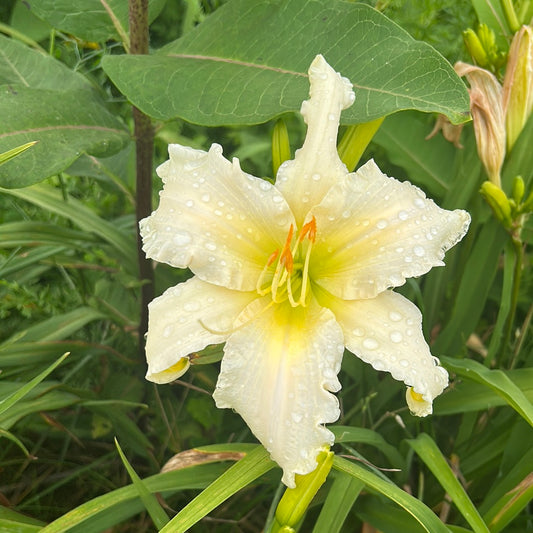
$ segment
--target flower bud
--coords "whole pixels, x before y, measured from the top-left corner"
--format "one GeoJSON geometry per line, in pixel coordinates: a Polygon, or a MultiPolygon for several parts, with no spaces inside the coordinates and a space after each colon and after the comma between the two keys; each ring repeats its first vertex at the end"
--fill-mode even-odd
{"type": "Polygon", "coordinates": [[[507,140],[507,147],[510,151],[521,132],[531,113],[533,105],[533,43],[532,28],[528,26],[522,26],[513,39],[509,53],[508,62],[503,85],[503,107],[506,118],[507,140]]]}
{"type": "Polygon", "coordinates": [[[468,51],[470,55],[477,65],[483,67],[487,67],[489,64],[489,60],[486,52],[476,32],[470,28],[469,28],[463,32],[463,38],[468,51]]]}
{"type": "Polygon", "coordinates": [[[296,487],[293,489],[287,489],[284,494],[279,503],[275,515],[276,519],[281,526],[290,527],[295,526],[301,519],[318,490],[325,481],[330,470],[333,464],[334,453],[327,450],[322,450],[317,457],[318,467],[310,473],[305,475],[296,475],[296,487]]]}
{"type": "Polygon", "coordinates": [[[454,68],[459,76],[466,76],[470,86],[469,92],[470,96],[470,108],[472,115],[478,153],[490,179],[495,185],[500,186],[500,171],[505,155],[505,147],[506,136],[504,114],[502,104],[502,88],[495,76],[486,70],[466,63],[458,62],[454,68]]]}
{"type": "Polygon", "coordinates": [[[513,198],[517,205],[521,205],[520,204],[524,196],[525,190],[525,184],[522,176],[515,176],[513,183],[512,194],[513,198]]]}
{"type": "Polygon", "coordinates": [[[272,153],[273,175],[275,177],[279,168],[283,162],[289,160],[291,157],[291,153],[288,132],[284,119],[279,119],[276,123],[272,135],[272,153]]]}
{"type": "Polygon", "coordinates": [[[486,180],[482,185],[480,191],[483,196],[493,211],[496,217],[507,229],[512,225],[511,211],[511,206],[507,197],[501,188],[486,180]]]}

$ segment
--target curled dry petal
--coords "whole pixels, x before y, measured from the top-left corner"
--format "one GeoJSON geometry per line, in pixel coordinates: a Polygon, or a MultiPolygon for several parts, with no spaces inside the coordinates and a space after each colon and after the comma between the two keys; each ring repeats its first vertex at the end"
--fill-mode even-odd
{"type": "Polygon", "coordinates": [[[502,99],[502,88],[495,76],[485,69],[464,63],[458,62],[454,67],[459,76],[466,76],[470,86],[469,92],[470,96],[470,107],[473,119],[477,147],[480,158],[484,165],[490,180],[497,185],[500,186],[500,172],[505,155],[506,145],[505,117],[502,99]]]}

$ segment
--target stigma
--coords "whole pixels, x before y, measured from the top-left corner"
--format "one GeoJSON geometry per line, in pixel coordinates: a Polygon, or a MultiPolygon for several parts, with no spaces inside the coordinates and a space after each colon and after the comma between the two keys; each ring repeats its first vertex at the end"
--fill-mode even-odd
{"type": "Polygon", "coordinates": [[[305,307],[307,303],[307,297],[309,290],[309,265],[312,247],[316,240],[317,229],[314,215],[311,220],[303,225],[295,238],[294,224],[290,226],[284,246],[281,250],[274,250],[267,260],[257,283],[257,292],[263,296],[271,292],[273,303],[280,303],[288,300],[293,307],[301,306],[305,307]]]}

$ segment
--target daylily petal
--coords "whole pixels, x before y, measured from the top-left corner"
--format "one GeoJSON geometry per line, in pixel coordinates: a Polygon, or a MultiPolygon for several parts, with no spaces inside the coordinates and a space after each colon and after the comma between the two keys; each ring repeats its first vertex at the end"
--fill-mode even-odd
{"type": "Polygon", "coordinates": [[[146,353],[148,365],[147,379],[157,383],[167,383],[176,379],[188,369],[188,355],[209,345],[224,342],[232,331],[234,321],[246,306],[258,295],[254,292],[232,291],[222,287],[206,283],[194,277],[187,281],[170,288],[149,304],[149,322],[146,340],[146,353]]]}
{"type": "Polygon", "coordinates": [[[386,291],[371,299],[344,301],[319,290],[317,294],[318,301],[332,310],[343,331],[346,347],[359,358],[370,364],[377,370],[390,372],[395,379],[402,381],[413,390],[409,392],[408,404],[413,413],[420,417],[432,413],[432,400],[441,393],[448,383],[448,375],[445,369],[438,365],[438,360],[432,356],[422,333],[422,315],[416,306],[403,296],[391,291],[386,291]]]}
{"type": "MultiPolygon", "coordinates": [[[[309,474],[316,466],[316,455],[326,445],[331,445],[334,440],[333,434],[321,424],[336,422],[340,413],[337,398],[328,391],[335,392],[341,388],[337,378],[344,350],[342,332],[330,310],[321,308],[314,301],[307,307],[292,308],[288,303],[263,308],[263,312],[231,335],[226,344],[219,377],[214,397],[218,407],[233,408],[240,414],[257,437],[284,471],[282,481],[289,487],[295,487],[294,474],[309,474]]],[[[268,305],[268,297],[263,300],[268,305]]]]}
{"type": "Polygon", "coordinates": [[[407,182],[402,183],[383,174],[372,159],[356,172],[338,180],[320,204],[311,210],[310,214],[316,218],[317,241],[313,248],[310,266],[310,275],[313,280],[334,295],[346,299],[371,298],[388,288],[402,285],[408,277],[418,276],[425,273],[435,266],[443,265],[444,253],[461,239],[467,231],[470,220],[469,214],[463,210],[448,211],[440,208],[419,189],[407,182]]]}
{"type": "Polygon", "coordinates": [[[170,159],[156,170],[164,182],[164,188],[160,195],[160,206],[148,217],[141,221],[140,228],[147,257],[181,268],[188,267],[203,280],[237,290],[253,290],[269,255],[284,244],[288,229],[294,220],[287,203],[279,192],[267,181],[248,175],[241,170],[237,158],[231,163],[222,156],[222,148],[214,143],[208,153],[177,145],[169,145],[170,159]]]}
{"type": "Polygon", "coordinates": [[[295,159],[284,163],[278,171],[276,185],[286,198],[294,214],[298,225],[302,224],[310,207],[320,202],[328,190],[339,177],[347,173],[347,169],[340,159],[337,152],[337,136],[341,111],[351,105],[355,98],[350,81],[340,76],[325,60],[322,56],[318,55],[309,68],[310,88],[310,99],[302,103],[301,112],[308,127],[307,133],[303,147],[296,151],[295,159]]]}

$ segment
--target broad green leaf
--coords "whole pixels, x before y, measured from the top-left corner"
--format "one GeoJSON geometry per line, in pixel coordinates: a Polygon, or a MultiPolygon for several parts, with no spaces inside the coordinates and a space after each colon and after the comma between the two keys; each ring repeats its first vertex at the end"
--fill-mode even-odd
{"type": "Polygon", "coordinates": [[[447,357],[442,359],[446,367],[462,377],[482,384],[490,388],[504,399],[506,403],[514,409],[533,427],[533,405],[527,398],[520,388],[507,376],[506,372],[497,369],[491,370],[476,361],[468,359],[454,359],[447,357]]]}
{"type": "Polygon", "coordinates": [[[336,471],[334,477],[333,482],[327,493],[326,499],[313,529],[313,533],[322,533],[327,531],[329,533],[336,533],[340,532],[344,522],[354,503],[365,485],[363,482],[341,471],[336,471]]]}
{"type": "Polygon", "coordinates": [[[364,4],[334,0],[303,0],[299,2],[272,0],[231,0],[182,38],[169,44],[151,56],[106,56],[101,64],[119,89],[133,104],[152,117],[159,119],[180,118],[203,125],[258,124],[287,111],[299,111],[302,101],[308,97],[309,89],[307,71],[314,57],[320,53],[337,70],[350,79],[356,92],[355,104],[343,113],[342,121],[346,124],[368,122],[404,109],[444,113],[455,123],[466,121],[469,115],[469,100],[465,86],[442,56],[427,44],[415,41],[410,35],[380,13],[364,4]]]}
{"type": "Polygon", "coordinates": [[[426,506],[416,498],[401,489],[393,483],[385,480],[355,462],[351,462],[346,459],[336,456],[334,460],[334,468],[347,473],[363,482],[369,487],[385,496],[403,508],[415,518],[424,528],[429,533],[448,533],[448,529],[433,512],[430,508],[426,506]]]}
{"type": "MultiPolygon", "coordinates": [[[[128,32],[128,0],[108,0],[104,2],[100,0],[28,0],[27,3],[34,14],[38,17],[46,21],[55,28],[72,34],[87,41],[95,41],[100,42],[119,38],[121,34],[128,32]]],[[[149,21],[154,20],[165,4],[165,0],[149,0],[149,21]]]]}
{"type": "Polygon", "coordinates": [[[123,452],[116,438],[115,439],[115,443],[121,459],[145,507],[158,530],[162,528],[169,520],[168,516],[158,501],[155,495],[150,492],[133,468],[123,452]]]}
{"type": "Polygon", "coordinates": [[[453,167],[450,163],[455,158],[455,147],[440,135],[426,140],[427,135],[431,132],[431,126],[424,117],[414,113],[401,113],[388,117],[376,134],[373,140],[385,150],[391,162],[405,169],[410,180],[433,196],[442,197],[449,188],[453,179],[453,167]]]}
{"type": "Polygon", "coordinates": [[[72,90],[59,92],[51,90],[3,86],[0,90],[0,115],[2,119],[0,126],[0,152],[6,151],[21,144],[36,140],[40,142],[32,149],[0,167],[0,185],[6,187],[24,187],[37,182],[62,171],[74,162],[83,152],[102,157],[118,151],[129,141],[129,134],[119,120],[106,110],[101,100],[89,91],[72,90]]]}
{"type": "Polygon", "coordinates": [[[0,415],[12,407],[42,381],[70,354],[68,352],[64,354],[46,369],[37,376],[27,383],[21,386],[18,390],[7,397],[0,400],[0,415]]]}
{"type": "Polygon", "coordinates": [[[415,439],[408,440],[408,442],[437,479],[441,486],[444,488],[463,516],[470,525],[475,533],[489,533],[489,529],[481,517],[478,511],[437,446],[433,440],[426,434],[422,433],[415,439]]]}
{"type": "Polygon", "coordinates": [[[0,85],[7,85],[11,87],[23,87],[37,89],[44,89],[63,92],[71,90],[86,91],[94,90],[92,84],[81,74],[73,71],[64,64],[49,55],[29,47],[13,39],[8,38],[0,34],[0,85]]]}
{"type": "Polygon", "coordinates": [[[44,40],[50,35],[51,29],[50,25],[37,17],[30,11],[29,7],[25,2],[25,0],[16,0],[15,4],[11,13],[10,27],[21,32],[26,36],[38,42],[44,40]]]}
{"type": "Polygon", "coordinates": [[[111,245],[116,257],[122,261],[125,269],[130,272],[136,272],[136,249],[133,226],[129,235],[115,224],[100,217],[80,201],[69,196],[66,201],[59,191],[51,187],[42,185],[37,185],[23,189],[0,189],[0,192],[6,193],[30,202],[52,212],[69,219],[82,230],[95,234],[111,245]]]}
{"type": "Polygon", "coordinates": [[[274,462],[270,460],[268,452],[261,446],[257,447],[231,467],[185,507],[162,529],[159,533],[183,533],[187,531],[196,523],[231,496],[254,481],[275,466],[274,462]]]}

